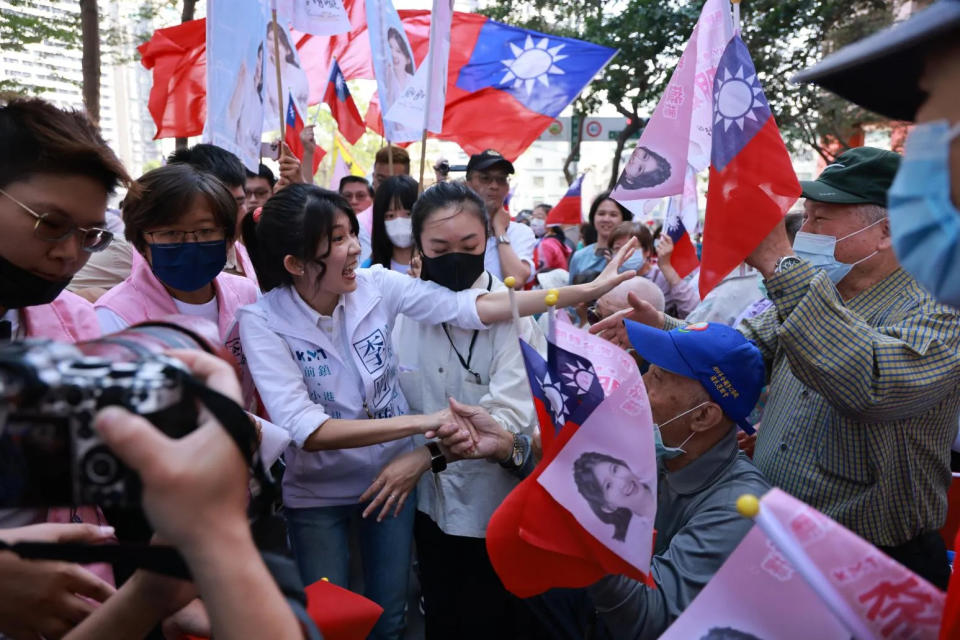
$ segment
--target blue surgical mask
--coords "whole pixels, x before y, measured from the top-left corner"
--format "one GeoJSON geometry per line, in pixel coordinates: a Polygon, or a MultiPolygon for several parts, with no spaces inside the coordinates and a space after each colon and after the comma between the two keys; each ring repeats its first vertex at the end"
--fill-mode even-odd
{"type": "Polygon", "coordinates": [[[960,213],[951,201],[950,190],[949,157],[951,141],[960,135],[960,122],[951,127],[946,120],[915,125],[906,142],[904,156],[888,196],[892,245],[901,265],[940,301],[955,306],[960,306],[960,213]]]}
{"type": "Polygon", "coordinates": [[[800,231],[796,235],[793,245],[793,250],[797,256],[809,262],[815,267],[826,271],[828,276],[834,284],[838,284],[856,265],[873,257],[879,251],[875,251],[867,256],[853,263],[845,263],[838,261],[835,257],[835,248],[837,243],[860,233],[884,221],[885,217],[839,239],[834,236],[810,233],[800,231]]]}
{"type": "Polygon", "coordinates": [[[643,252],[637,249],[631,257],[626,260],[619,270],[621,273],[628,270],[633,270],[638,272],[642,269],[646,262],[643,252]]]}
{"type": "Polygon", "coordinates": [[[655,454],[658,461],[663,460],[670,460],[685,454],[686,452],[682,447],[694,436],[693,432],[677,447],[668,447],[662,442],[661,429],[668,424],[710,402],[708,400],[677,415],[661,424],[654,424],[655,454]]]}
{"type": "Polygon", "coordinates": [[[152,271],[161,282],[175,289],[188,292],[200,289],[212,281],[222,270],[226,262],[226,239],[212,242],[204,242],[157,244],[150,245],[152,271]]]}

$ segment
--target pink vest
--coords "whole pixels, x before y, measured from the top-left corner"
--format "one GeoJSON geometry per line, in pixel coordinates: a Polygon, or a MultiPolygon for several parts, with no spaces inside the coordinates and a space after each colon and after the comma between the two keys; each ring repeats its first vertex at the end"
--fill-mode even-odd
{"type": "Polygon", "coordinates": [[[44,338],[71,343],[98,338],[101,333],[93,305],[82,297],[65,290],[51,303],[22,309],[21,316],[24,322],[27,337],[44,338]]]}
{"type": "Polygon", "coordinates": [[[249,278],[259,289],[259,285],[255,270],[249,255],[245,247],[241,242],[237,241],[234,245],[235,249],[236,260],[238,264],[243,272],[245,277],[249,278]]]}
{"type": "MultiPolygon", "coordinates": [[[[65,290],[50,304],[24,308],[21,313],[25,325],[27,338],[44,338],[71,343],[95,339],[100,336],[100,329],[93,305],[83,298],[65,290]]],[[[47,522],[60,523],[68,523],[76,521],[103,525],[106,521],[98,508],[90,506],[82,506],[74,509],[63,507],[53,507],[48,510],[47,522]]],[[[97,564],[84,567],[110,584],[114,584],[112,569],[109,564],[97,564]]]]}
{"type": "MultiPolygon", "coordinates": [[[[96,303],[95,307],[104,307],[114,312],[131,325],[150,320],[155,320],[178,313],[174,300],[154,274],[146,260],[137,252],[133,252],[132,274],[123,282],[104,294],[96,303]]],[[[231,332],[238,308],[257,301],[258,290],[253,281],[244,277],[221,273],[214,280],[218,309],[218,327],[221,339],[225,341],[231,332]]]]}

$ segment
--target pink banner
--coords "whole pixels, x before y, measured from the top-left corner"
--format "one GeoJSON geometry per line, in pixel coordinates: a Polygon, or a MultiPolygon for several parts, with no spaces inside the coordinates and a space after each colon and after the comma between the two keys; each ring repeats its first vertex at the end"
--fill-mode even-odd
{"type": "MultiPolygon", "coordinates": [[[[537,480],[558,503],[573,515],[581,526],[611,551],[642,572],[649,573],[656,508],[657,472],[654,452],[651,413],[645,389],[635,361],[620,348],[565,323],[557,322],[557,345],[590,360],[605,394],[604,400],[588,417],[537,480]]],[[[580,377],[590,373],[572,371],[560,373],[585,389],[591,385],[580,377]]]]}

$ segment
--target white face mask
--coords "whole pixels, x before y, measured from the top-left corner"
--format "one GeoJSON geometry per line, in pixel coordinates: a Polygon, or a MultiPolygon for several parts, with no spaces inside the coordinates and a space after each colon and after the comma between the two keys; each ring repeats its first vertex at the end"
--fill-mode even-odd
{"type": "Polygon", "coordinates": [[[545,220],[537,218],[532,218],[530,221],[530,228],[534,233],[536,237],[540,237],[544,235],[546,230],[546,224],[545,220]]]}
{"type": "Polygon", "coordinates": [[[402,248],[409,248],[412,244],[412,222],[411,218],[405,217],[398,217],[391,220],[385,221],[386,232],[392,244],[397,247],[402,248]]]}

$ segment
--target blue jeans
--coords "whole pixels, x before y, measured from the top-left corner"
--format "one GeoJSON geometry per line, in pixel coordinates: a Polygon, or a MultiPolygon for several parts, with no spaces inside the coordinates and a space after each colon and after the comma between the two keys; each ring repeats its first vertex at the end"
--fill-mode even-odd
{"type": "MultiPolygon", "coordinates": [[[[405,625],[404,611],[407,597],[413,534],[413,526],[417,500],[415,492],[409,496],[403,509],[398,517],[388,516],[380,523],[376,523],[376,513],[365,519],[360,518],[359,541],[363,570],[364,596],[380,605],[384,611],[369,637],[375,640],[398,640],[402,637],[405,625]]],[[[286,508],[285,512],[291,546],[303,583],[308,586],[324,577],[341,587],[349,588],[349,531],[351,519],[361,513],[365,504],[297,509],[286,508]]]]}

